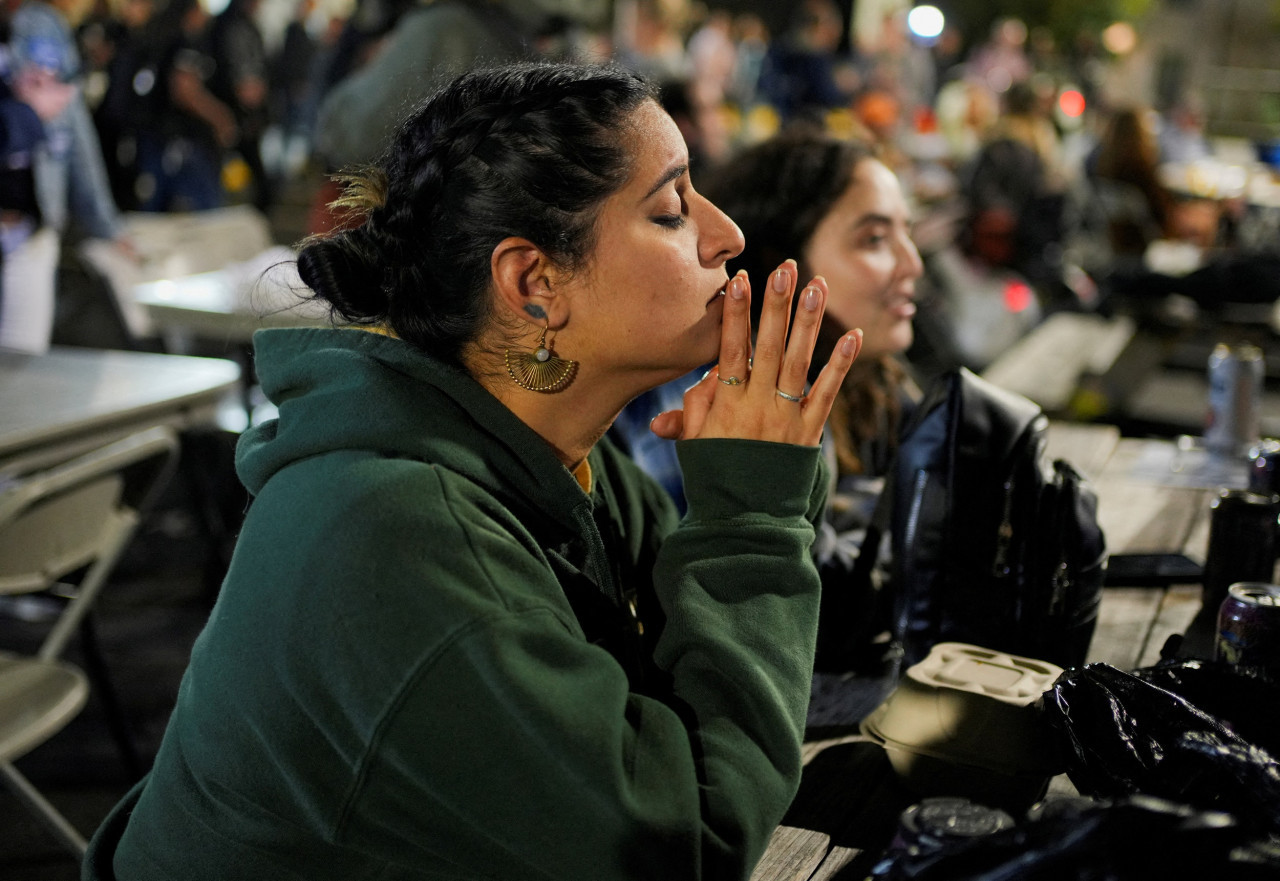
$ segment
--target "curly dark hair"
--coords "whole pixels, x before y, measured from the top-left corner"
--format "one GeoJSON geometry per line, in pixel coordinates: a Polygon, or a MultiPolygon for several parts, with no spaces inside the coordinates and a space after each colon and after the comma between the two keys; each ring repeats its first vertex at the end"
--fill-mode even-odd
{"type": "Polygon", "coordinates": [[[595,224],[604,200],[625,185],[633,161],[624,133],[636,108],[656,94],[652,84],[617,66],[521,63],[467,72],[443,88],[406,117],[379,160],[369,167],[341,175],[348,188],[335,205],[363,222],[338,232],[302,242],[298,260],[300,278],[343,319],[350,323],[386,325],[407,343],[459,364],[465,347],[478,338],[492,316],[490,256],[498,243],[509,236],[527,237],[565,271],[580,270],[595,247],[595,224]]]}

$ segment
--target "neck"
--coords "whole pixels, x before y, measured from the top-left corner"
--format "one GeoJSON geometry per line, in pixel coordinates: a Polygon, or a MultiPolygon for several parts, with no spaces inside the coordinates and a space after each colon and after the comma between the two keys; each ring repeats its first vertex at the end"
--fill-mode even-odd
{"type": "Polygon", "coordinates": [[[516,385],[500,362],[496,366],[491,359],[474,350],[463,361],[472,376],[521,420],[545,440],[562,463],[571,470],[578,466],[609,428],[622,408],[637,392],[606,388],[582,365],[571,382],[560,391],[548,393],[531,391],[516,385]]]}
{"type": "Polygon", "coordinates": [[[505,377],[490,383],[481,382],[523,422],[531,428],[549,444],[562,463],[571,470],[579,465],[612,424],[625,402],[602,404],[603,396],[575,389],[576,381],[567,388],[555,393],[539,393],[520,388],[505,377]]]}
{"type": "Polygon", "coordinates": [[[682,376],[683,372],[666,375],[609,369],[594,370],[590,359],[580,363],[571,382],[559,391],[551,393],[535,392],[518,386],[509,375],[501,358],[493,349],[474,347],[463,355],[463,363],[472,376],[523,422],[543,438],[552,448],[560,460],[571,470],[577,467],[611,426],[622,409],[637,396],[661,383],[682,376]]]}

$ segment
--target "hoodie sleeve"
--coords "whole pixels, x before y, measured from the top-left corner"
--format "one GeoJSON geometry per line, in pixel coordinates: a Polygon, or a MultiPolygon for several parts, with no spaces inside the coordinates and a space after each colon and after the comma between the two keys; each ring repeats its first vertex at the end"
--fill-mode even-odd
{"type": "MultiPolygon", "coordinates": [[[[796,791],[816,628],[818,581],[809,552],[825,485],[817,449],[737,441],[697,441],[680,450],[690,483],[690,513],[661,549],[654,577],[668,619],[656,649],[657,660],[672,676],[674,700],[665,702],[635,694],[614,659],[582,639],[570,617],[542,604],[508,605],[508,612],[460,629],[427,660],[407,687],[372,759],[344,833],[360,838],[390,838],[462,860],[468,872],[502,877],[573,879],[632,878],[747,878],[796,791]],[[434,819],[424,828],[420,818],[427,804],[434,819]]],[[[441,544],[471,543],[451,565],[475,568],[450,576],[502,591],[501,583],[531,577],[528,567],[497,534],[471,529],[466,536],[437,532],[441,544]]]]}

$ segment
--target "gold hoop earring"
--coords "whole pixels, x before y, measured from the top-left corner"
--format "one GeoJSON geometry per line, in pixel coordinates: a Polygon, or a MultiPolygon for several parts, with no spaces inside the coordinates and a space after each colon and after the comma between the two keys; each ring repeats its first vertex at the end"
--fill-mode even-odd
{"type": "Polygon", "coordinates": [[[557,357],[546,345],[547,328],[543,327],[536,350],[529,352],[518,352],[509,348],[505,350],[505,362],[509,375],[518,386],[530,391],[546,393],[558,392],[569,384],[576,372],[578,362],[557,357]]]}

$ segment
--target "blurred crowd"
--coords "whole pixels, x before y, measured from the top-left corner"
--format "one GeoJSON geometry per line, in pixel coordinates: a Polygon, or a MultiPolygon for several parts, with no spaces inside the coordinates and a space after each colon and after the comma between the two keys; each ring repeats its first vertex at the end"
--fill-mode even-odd
{"type": "MultiPolygon", "coordinates": [[[[807,125],[870,142],[903,182],[917,212],[919,245],[944,275],[972,263],[1017,274],[1047,310],[1096,296],[1096,277],[1121,260],[1140,258],[1153,241],[1174,238],[1208,249],[1228,242],[1241,210],[1229,200],[1181,198],[1158,178],[1161,163],[1192,161],[1209,153],[1201,102],[1190,93],[1160,108],[1118,99],[1107,81],[1117,67],[1097,34],[1082,34],[1069,47],[1015,19],[999,19],[985,39],[968,43],[953,22],[923,38],[908,26],[908,5],[803,0],[792,5],[786,25],[772,30],[760,16],[684,0],[371,0],[259,0],[85,0],[9,0],[6,10],[7,171],[2,172],[0,236],[7,275],[47,228],[52,238],[77,221],[82,232],[131,246],[119,226],[119,211],[197,211],[246,201],[269,213],[291,180],[316,181],[308,232],[333,228],[331,174],[370,160],[404,110],[446,79],[479,62],[523,57],[615,59],[663,83],[663,99],[688,141],[696,176],[787,126],[807,125]],[[61,186],[49,186],[42,164],[61,166],[61,186]]],[[[14,325],[12,296],[0,300],[0,328],[14,325]]]]}

